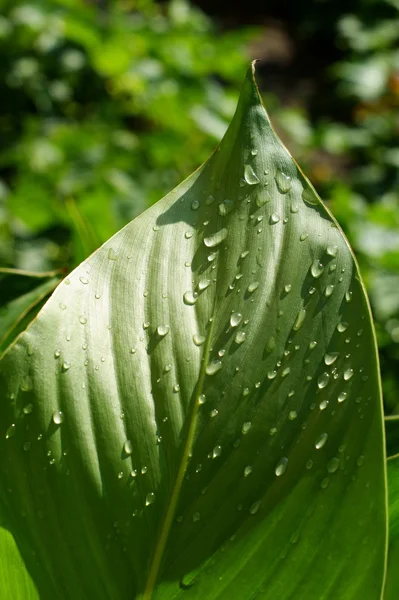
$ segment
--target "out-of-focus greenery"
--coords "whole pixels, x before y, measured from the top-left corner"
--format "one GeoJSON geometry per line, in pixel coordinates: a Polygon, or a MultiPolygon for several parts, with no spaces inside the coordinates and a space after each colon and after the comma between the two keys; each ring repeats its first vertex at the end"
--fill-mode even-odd
{"type": "Polygon", "coordinates": [[[243,47],[250,36],[249,31],[219,35],[213,24],[203,13],[181,0],[175,0],[162,7],[149,1],[99,3],[81,0],[36,0],[31,2],[0,0],[0,78],[2,85],[0,96],[1,240],[0,263],[30,270],[74,265],[150,204],[159,199],[207,158],[224,132],[234,110],[239,86],[249,61],[243,47]]]}
{"type": "MultiPolygon", "coordinates": [[[[29,270],[70,269],[127,222],[168,191],[206,159],[220,139],[233,112],[242,78],[249,60],[248,43],[258,35],[257,29],[247,27],[223,32],[193,4],[179,0],[158,4],[151,0],[102,2],[91,0],[0,0],[0,265],[29,270]]],[[[322,92],[335,110],[316,116],[301,98],[286,107],[268,93],[268,82],[265,78],[266,107],[272,107],[272,117],[288,145],[342,225],[355,250],[370,295],[377,328],[387,412],[399,411],[399,0],[357,0],[355,14],[342,13],[330,23],[340,57],[326,74],[329,87],[322,92]]],[[[307,20],[306,3],[296,31],[327,30],[322,2],[307,20]]]]}

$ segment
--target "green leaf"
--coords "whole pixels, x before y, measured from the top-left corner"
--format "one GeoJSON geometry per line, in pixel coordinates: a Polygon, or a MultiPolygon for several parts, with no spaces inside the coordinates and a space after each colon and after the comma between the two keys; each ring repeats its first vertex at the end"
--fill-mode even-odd
{"type": "Polygon", "coordinates": [[[385,426],[386,450],[387,457],[391,457],[398,454],[399,454],[399,415],[391,415],[384,418],[385,426]]]}
{"type": "Polygon", "coordinates": [[[383,581],[386,543],[386,494],[382,408],[375,339],[368,302],[354,258],[340,229],[274,132],[263,107],[250,68],[232,124],[212,157],[170,194],[130,223],[81,265],[60,285],[35,321],[5,354],[0,364],[0,497],[23,558],[43,598],[88,599],[266,598],[320,600],[380,599],[383,581]]]}
{"type": "Polygon", "coordinates": [[[399,583],[399,571],[398,567],[399,563],[399,455],[391,458],[387,461],[388,469],[389,499],[389,546],[387,572],[384,600],[396,600],[399,583]]]}
{"type": "Polygon", "coordinates": [[[0,267],[0,288],[1,292],[0,301],[0,355],[7,348],[20,332],[24,330],[30,322],[36,315],[46,300],[54,290],[61,279],[59,273],[55,271],[42,273],[38,272],[29,272],[16,269],[5,268],[0,267]]]}

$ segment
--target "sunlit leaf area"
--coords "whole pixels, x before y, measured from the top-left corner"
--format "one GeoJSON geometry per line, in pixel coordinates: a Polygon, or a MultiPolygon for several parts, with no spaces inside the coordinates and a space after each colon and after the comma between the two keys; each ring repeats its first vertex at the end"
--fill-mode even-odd
{"type": "Polygon", "coordinates": [[[289,6],[276,1],[239,7],[226,2],[51,0],[0,2],[0,158],[0,600],[397,600],[399,585],[399,226],[399,5],[396,0],[298,3],[289,6]]]}

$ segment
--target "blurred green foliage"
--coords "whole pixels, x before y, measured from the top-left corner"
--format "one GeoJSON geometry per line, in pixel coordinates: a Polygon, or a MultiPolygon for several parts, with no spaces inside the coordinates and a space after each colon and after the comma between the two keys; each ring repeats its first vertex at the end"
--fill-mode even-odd
{"type": "MultiPolygon", "coordinates": [[[[151,0],[102,2],[91,0],[0,0],[0,265],[28,270],[70,269],[141,211],[164,195],[208,157],[222,135],[234,111],[240,85],[249,60],[249,44],[260,32],[248,27],[222,32],[211,19],[186,0],[156,3],[151,0]]],[[[334,97],[334,113],[314,116],[304,102],[283,106],[266,89],[266,105],[272,108],[272,117],[290,149],[342,225],[355,250],[370,295],[377,328],[387,413],[399,411],[399,0],[358,0],[356,15],[343,12],[332,25],[340,58],[327,73],[330,88],[323,91],[326,98],[334,97]]],[[[321,1],[319,11],[312,13],[312,30],[326,29],[321,1]]],[[[305,6],[297,31],[309,29],[305,6]]]]}

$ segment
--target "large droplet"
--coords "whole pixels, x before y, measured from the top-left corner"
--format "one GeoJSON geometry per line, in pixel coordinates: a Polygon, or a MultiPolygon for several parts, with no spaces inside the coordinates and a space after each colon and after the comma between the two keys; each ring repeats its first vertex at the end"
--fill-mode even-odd
{"type": "Polygon", "coordinates": [[[247,289],[248,293],[252,293],[258,288],[259,284],[259,282],[258,281],[254,281],[249,284],[247,289]]]}
{"type": "Polygon", "coordinates": [[[202,335],[198,334],[194,334],[192,340],[193,338],[193,341],[196,346],[200,346],[204,344],[206,340],[206,337],[202,335]]]}
{"type": "Polygon", "coordinates": [[[238,326],[241,322],[243,317],[241,313],[237,312],[233,312],[230,317],[230,326],[233,327],[233,328],[238,326]]]}
{"type": "Polygon", "coordinates": [[[16,430],[16,426],[13,422],[8,428],[6,432],[5,438],[8,439],[14,436],[16,430]]]}
{"type": "Polygon", "coordinates": [[[293,327],[294,331],[298,331],[301,327],[302,326],[306,316],[306,311],[303,307],[299,312],[297,316],[296,320],[293,327]]]}
{"type": "Polygon", "coordinates": [[[244,477],[245,477],[249,476],[252,472],[253,469],[252,466],[248,465],[244,468],[244,477]]]}
{"type": "Polygon", "coordinates": [[[222,229],[208,237],[204,238],[204,245],[211,248],[216,246],[223,242],[227,237],[228,235],[228,231],[226,228],[222,228],[222,229]]]}
{"type": "Polygon", "coordinates": [[[215,360],[209,363],[208,363],[205,369],[205,373],[210,376],[215,375],[222,367],[222,362],[219,360],[215,360]]]}
{"type": "Polygon", "coordinates": [[[305,188],[302,193],[302,198],[305,203],[312,205],[317,205],[318,203],[317,196],[316,198],[315,192],[314,192],[309,188],[305,188]]]}
{"type": "Polygon", "coordinates": [[[324,357],[324,361],[327,366],[334,364],[339,356],[339,353],[337,352],[333,352],[331,353],[326,353],[324,357]]]}
{"type": "Polygon", "coordinates": [[[208,288],[211,283],[211,280],[209,279],[203,279],[199,281],[198,286],[199,291],[201,291],[201,292],[208,288]]]}
{"type": "Polygon", "coordinates": [[[240,331],[238,332],[237,332],[234,339],[235,339],[235,343],[239,345],[243,343],[245,341],[246,337],[246,333],[244,331],[240,331]]]}
{"type": "Polygon", "coordinates": [[[318,377],[317,384],[319,388],[320,389],[321,389],[325,388],[328,384],[330,379],[330,375],[328,373],[324,372],[318,377]]]}
{"type": "Polygon", "coordinates": [[[113,248],[109,248],[108,253],[108,259],[113,261],[117,260],[118,257],[117,254],[113,248]]]}
{"type": "Polygon", "coordinates": [[[167,325],[159,325],[157,328],[157,333],[159,337],[164,337],[168,334],[169,330],[169,326],[167,325]]]}
{"type": "Polygon", "coordinates": [[[196,292],[190,291],[186,291],[183,296],[183,300],[185,304],[190,305],[190,306],[195,304],[198,298],[198,293],[196,292]]]}
{"type": "Polygon", "coordinates": [[[270,224],[276,224],[280,221],[280,217],[277,212],[273,212],[270,216],[269,220],[270,224]]]}
{"type": "Polygon", "coordinates": [[[152,505],[155,501],[155,494],[152,492],[151,492],[146,495],[145,505],[148,506],[152,505]]]}
{"type": "Polygon", "coordinates": [[[347,393],[345,392],[341,392],[338,397],[338,402],[341,403],[345,401],[347,397],[347,393]]]}
{"type": "Polygon", "coordinates": [[[326,250],[327,254],[332,257],[334,258],[337,256],[338,248],[337,246],[329,245],[326,250]]]}
{"type": "Polygon", "coordinates": [[[233,202],[231,200],[225,199],[224,201],[219,204],[218,209],[220,215],[223,216],[227,216],[232,210],[234,206],[233,202]]]}
{"type": "Polygon", "coordinates": [[[346,331],[349,325],[347,322],[340,322],[339,324],[338,322],[337,328],[338,332],[342,333],[346,331]]]}
{"type": "Polygon", "coordinates": [[[345,381],[346,381],[350,380],[353,376],[354,374],[354,370],[351,368],[345,369],[343,377],[345,381]]]}
{"type": "Polygon", "coordinates": [[[133,446],[131,440],[126,440],[123,447],[123,450],[126,455],[131,455],[133,451],[133,446]]]}
{"type": "Polygon", "coordinates": [[[270,194],[267,191],[261,190],[257,193],[256,200],[256,205],[260,208],[265,205],[265,204],[271,200],[270,194]]]}
{"type": "Polygon", "coordinates": [[[327,469],[329,473],[333,473],[337,471],[340,465],[340,459],[336,457],[334,457],[329,461],[327,465],[327,469]]]}
{"type": "Polygon", "coordinates": [[[52,419],[55,425],[60,425],[63,423],[64,419],[64,413],[61,411],[55,411],[52,416],[52,419]]]}
{"type": "Polygon", "coordinates": [[[322,448],[325,444],[328,438],[328,434],[326,433],[322,433],[317,439],[315,443],[315,447],[317,450],[322,448]]]}
{"type": "Polygon", "coordinates": [[[260,499],[252,504],[249,510],[249,511],[251,515],[255,515],[259,510],[262,502],[260,499]]]}
{"type": "Polygon", "coordinates": [[[287,457],[283,457],[282,456],[276,465],[275,469],[275,473],[278,477],[283,475],[286,471],[288,463],[288,459],[287,457]]]}
{"type": "Polygon", "coordinates": [[[216,445],[218,446],[215,446],[212,452],[212,458],[214,459],[220,456],[222,451],[222,447],[220,445],[216,445]]]}
{"type": "Polygon", "coordinates": [[[310,267],[311,274],[314,278],[318,278],[322,275],[324,271],[324,267],[318,259],[316,259],[312,262],[311,269],[310,267]]]}
{"type": "Polygon", "coordinates": [[[244,170],[244,176],[245,182],[249,185],[254,185],[259,183],[260,181],[256,174],[255,173],[251,165],[245,165],[244,170]]]}
{"type": "Polygon", "coordinates": [[[275,179],[277,187],[280,192],[280,193],[285,194],[290,190],[292,186],[292,182],[291,177],[285,174],[282,170],[278,169],[277,170],[275,178],[275,179]]]}

